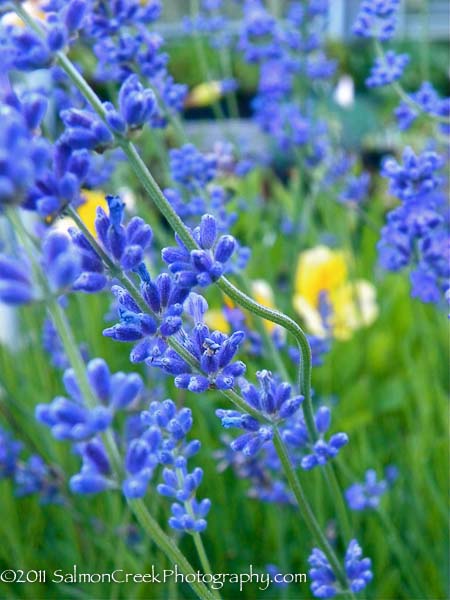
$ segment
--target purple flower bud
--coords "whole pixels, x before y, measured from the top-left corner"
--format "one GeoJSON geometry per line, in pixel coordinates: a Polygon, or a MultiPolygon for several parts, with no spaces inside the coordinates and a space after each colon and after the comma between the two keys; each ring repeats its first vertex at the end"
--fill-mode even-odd
{"type": "Polygon", "coordinates": [[[217,226],[215,218],[211,215],[207,214],[202,217],[200,225],[200,244],[202,248],[207,250],[211,249],[215,241],[217,233],[217,226]]]}
{"type": "Polygon", "coordinates": [[[134,324],[119,323],[111,327],[103,330],[103,336],[110,337],[118,341],[122,341],[127,342],[139,340],[143,337],[141,327],[134,324]]]}
{"type": "Polygon", "coordinates": [[[107,489],[110,485],[107,479],[100,475],[94,472],[87,472],[83,473],[80,473],[72,477],[69,482],[69,486],[72,492],[78,494],[93,494],[101,492],[107,489]]]}
{"type": "Polygon", "coordinates": [[[103,359],[97,358],[90,361],[87,366],[87,373],[90,384],[98,398],[104,403],[106,403],[111,392],[110,372],[106,363],[103,359]]]}
{"type": "Polygon", "coordinates": [[[226,235],[220,237],[216,247],[214,256],[217,261],[221,263],[226,263],[229,259],[233,253],[236,247],[236,242],[234,238],[230,235],[226,235]]]}
{"type": "Polygon", "coordinates": [[[130,444],[127,451],[127,455],[125,461],[126,468],[128,472],[134,475],[138,473],[143,470],[146,465],[149,455],[150,449],[146,442],[139,439],[134,439],[130,444]]]}
{"type": "Polygon", "coordinates": [[[129,374],[126,378],[122,385],[117,390],[113,390],[112,405],[116,408],[122,409],[132,403],[142,391],[143,387],[143,383],[141,377],[137,374],[129,374]]]}
{"type": "Polygon", "coordinates": [[[87,4],[86,0],[71,0],[67,7],[65,14],[64,20],[65,24],[69,32],[73,32],[79,29],[81,25],[87,11],[87,4]]]}
{"type": "Polygon", "coordinates": [[[319,433],[325,433],[329,429],[331,421],[331,413],[328,407],[322,406],[317,410],[315,417],[315,421],[317,429],[319,433]]]}

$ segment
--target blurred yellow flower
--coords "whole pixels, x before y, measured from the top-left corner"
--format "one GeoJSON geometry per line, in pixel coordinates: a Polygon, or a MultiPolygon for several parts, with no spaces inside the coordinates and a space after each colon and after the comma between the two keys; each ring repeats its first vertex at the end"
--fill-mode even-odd
{"type": "Polygon", "coordinates": [[[295,292],[293,300],[294,307],[298,313],[304,320],[308,331],[316,336],[323,337],[327,335],[326,324],[321,313],[321,299],[324,294],[330,310],[328,321],[332,335],[338,339],[349,339],[353,331],[362,327],[370,325],[378,316],[378,307],[376,301],[376,292],[374,286],[366,280],[357,280],[352,282],[348,280],[348,257],[344,252],[321,245],[301,253],[299,257],[295,279],[295,292]]]}
{"type": "Polygon", "coordinates": [[[230,325],[227,320],[222,310],[218,309],[211,309],[206,312],[204,316],[204,320],[207,326],[212,330],[217,330],[226,333],[230,333],[230,325]]]}
{"type": "MultiPolygon", "coordinates": [[[[44,0],[29,0],[23,3],[23,8],[28,14],[36,19],[41,20],[45,20],[45,12],[41,10],[40,6],[44,4],[44,0]]],[[[3,25],[25,26],[23,22],[18,15],[14,12],[8,12],[0,19],[3,25]]]]}
{"type": "Polygon", "coordinates": [[[81,193],[83,198],[85,201],[77,207],[77,212],[91,234],[96,237],[95,222],[97,207],[101,207],[108,213],[108,206],[105,198],[105,194],[101,191],[83,189],[81,193]]]}
{"type": "Polygon", "coordinates": [[[203,107],[211,105],[220,99],[222,95],[222,87],[220,81],[212,81],[208,82],[205,82],[198,85],[193,88],[188,95],[185,102],[185,106],[189,108],[203,107]]]}

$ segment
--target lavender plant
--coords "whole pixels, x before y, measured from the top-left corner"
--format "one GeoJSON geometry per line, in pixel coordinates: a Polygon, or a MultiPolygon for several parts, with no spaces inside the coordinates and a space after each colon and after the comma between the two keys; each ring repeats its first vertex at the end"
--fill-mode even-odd
{"type": "MultiPolygon", "coordinates": [[[[120,494],[148,537],[186,575],[195,572],[182,541],[183,534],[191,535],[203,573],[214,573],[204,540],[208,533],[208,515],[214,516],[215,504],[202,496],[202,459],[207,441],[191,433],[204,416],[194,398],[191,409],[183,405],[186,392],[227,403],[223,408],[208,407],[208,415],[216,415],[224,429],[238,430],[237,437],[225,436],[216,456],[222,468],[229,466],[250,485],[249,495],[269,504],[283,503],[297,510],[312,537],[309,578],[314,597],[352,596],[366,589],[374,576],[370,558],[364,558],[345,501],[354,512],[376,507],[394,479],[392,472],[377,483],[375,471],[367,471],[365,484],[352,484],[343,495],[336,471],[336,457],[351,451],[352,438],[340,429],[330,434],[332,403],[311,390],[311,371],[342,332],[365,325],[356,284],[348,283],[345,255],[330,256],[331,265],[313,264],[314,283],[304,299],[304,271],[300,272],[296,305],[317,324],[318,335],[307,334],[296,320],[269,303],[255,300],[245,270],[251,251],[239,241],[239,212],[231,206],[227,178],[245,188],[245,177],[256,162],[230,137],[205,154],[188,141],[181,117],[188,89],[172,80],[162,39],[154,30],[161,8],[160,2],[102,2],[50,0],[34,15],[27,3],[0,0],[0,14],[16,15],[1,25],[0,40],[6,71],[0,102],[0,207],[14,234],[0,255],[0,301],[13,306],[44,305],[47,312],[42,341],[51,362],[61,371],[66,394],[46,399],[35,406],[35,418],[59,442],[70,443],[80,470],[66,474],[73,495],[120,494]],[[145,366],[146,382],[139,373],[112,372],[104,358],[92,358],[76,340],[66,298],[107,297],[117,318],[102,330],[104,338],[129,345],[129,362],[145,366]],[[151,223],[129,211],[118,188],[112,190],[86,221],[80,209],[89,205],[88,192],[104,184],[116,188],[113,174],[118,160],[135,178],[160,214],[151,223]],[[334,511],[336,534],[330,535],[305,482],[324,480],[334,511]],[[145,158],[146,139],[158,138],[168,186],[161,189],[145,158]],[[209,323],[209,299],[214,293],[226,297],[225,331],[209,323]],[[159,525],[157,509],[149,499],[157,494],[171,501],[168,527],[159,525]],[[79,51],[89,57],[89,66],[73,62],[79,51]],[[24,224],[24,211],[35,214],[33,228],[24,224]],[[72,219],[67,232],[59,229],[61,217],[72,219]],[[49,105],[47,84],[55,95],[55,106],[49,105]],[[44,86],[37,85],[36,72],[44,73],[44,86]],[[165,141],[174,138],[180,146],[166,148],[165,141]],[[326,271],[333,284],[322,280],[326,271]]],[[[313,102],[296,92],[310,79],[320,94],[328,89],[337,64],[326,56],[323,40],[328,2],[290,2],[284,15],[259,0],[245,0],[237,36],[227,35],[220,2],[206,2],[184,23],[195,38],[199,55],[205,62],[204,41],[218,45],[223,56],[220,92],[236,110],[235,85],[228,84],[230,47],[258,70],[258,89],[252,105],[254,121],[277,148],[294,156],[297,172],[308,171],[297,192],[315,200],[323,186],[345,179],[335,199],[343,205],[359,205],[369,195],[369,174],[349,174],[351,159],[334,160],[332,132],[313,102]]],[[[438,304],[449,288],[448,223],[443,196],[445,155],[437,145],[418,154],[406,147],[402,161],[386,158],[380,174],[390,181],[389,192],[402,203],[388,214],[378,246],[381,267],[396,271],[411,265],[412,296],[438,304]]],[[[419,112],[431,119],[440,136],[448,135],[448,105],[427,83],[411,96],[398,84],[409,59],[379,45],[392,38],[398,2],[363,2],[355,27],[357,35],[375,38],[378,55],[366,85],[373,87],[392,85],[403,101],[396,113],[403,128],[412,124],[419,112]]],[[[20,445],[0,429],[0,475],[13,479],[19,495],[37,493],[46,498],[55,495],[52,471],[38,455],[19,463],[20,445]]],[[[282,221],[297,254],[296,236],[305,233],[309,221],[298,202],[282,221]]],[[[191,579],[192,591],[200,598],[218,598],[215,586],[191,579]]]]}

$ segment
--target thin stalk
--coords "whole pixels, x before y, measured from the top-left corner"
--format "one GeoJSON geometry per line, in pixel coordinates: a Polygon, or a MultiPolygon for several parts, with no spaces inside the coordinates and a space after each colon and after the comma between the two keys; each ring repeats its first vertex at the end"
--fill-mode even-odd
{"type": "MultiPolygon", "coordinates": [[[[279,351],[276,347],[270,334],[267,330],[264,321],[260,319],[257,319],[255,325],[262,339],[264,346],[272,360],[273,363],[279,373],[282,377],[284,381],[289,382],[290,378],[279,351]]],[[[239,274],[237,278],[240,286],[249,297],[251,292],[248,280],[243,275],[239,274]]]]}
{"type": "Polygon", "coordinates": [[[344,501],[342,492],[336,475],[336,470],[331,462],[323,466],[323,472],[331,495],[335,504],[340,525],[342,529],[342,538],[347,545],[352,537],[352,529],[346,505],[344,501]]]}
{"type": "MultiPolygon", "coordinates": [[[[204,547],[202,538],[199,532],[193,532],[192,535],[200,563],[202,567],[204,574],[211,574],[212,572],[211,566],[206,552],[204,547]]],[[[186,511],[191,518],[195,519],[195,517],[191,499],[184,502],[184,506],[186,511]]],[[[182,473],[180,469],[176,469],[176,474],[179,484],[182,484],[182,473]]],[[[215,590],[212,592],[218,600],[221,598],[219,593],[215,590]]]]}
{"type": "Polygon", "coordinates": [[[342,585],[346,588],[346,575],[335,554],[316,519],[307,500],[300,482],[290,460],[287,449],[281,436],[277,428],[275,428],[275,433],[273,441],[285,473],[298,504],[301,509],[304,520],[310,532],[325,554],[334,572],[339,579],[342,585]]]}
{"type": "MultiPolygon", "coordinates": [[[[170,538],[163,531],[147,510],[142,500],[128,500],[128,504],[143,528],[149,535],[150,539],[152,539],[167,557],[171,560],[173,565],[177,565],[184,574],[191,574],[196,572],[184,555],[170,538]]],[[[217,600],[217,597],[202,583],[198,581],[194,581],[188,583],[199,598],[207,600],[217,600]]]]}

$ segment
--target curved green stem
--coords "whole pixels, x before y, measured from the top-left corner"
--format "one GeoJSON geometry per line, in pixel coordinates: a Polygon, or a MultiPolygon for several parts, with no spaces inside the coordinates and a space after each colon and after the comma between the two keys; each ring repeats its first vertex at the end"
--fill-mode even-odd
{"type": "MultiPolygon", "coordinates": [[[[300,388],[305,397],[305,405],[310,404],[311,362],[311,351],[306,335],[298,324],[289,317],[278,311],[262,306],[238,289],[226,277],[222,277],[215,283],[218,287],[239,305],[259,316],[280,325],[293,335],[299,347],[302,357],[299,378],[300,388]]],[[[133,169],[152,200],[186,247],[191,251],[199,248],[190,231],[167,200],[137,151],[133,143],[121,136],[114,134],[119,145],[126,155],[133,169]]],[[[105,120],[105,110],[101,101],[71,62],[63,52],[57,52],[57,61],[72,81],[101,118],[105,120]]],[[[15,5],[16,12],[23,20],[39,34],[43,35],[41,28],[20,5],[15,5]]],[[[309,431],[314,433],[315,427],[310,414],[305,415],[309,431]]]]}
{"type": "MultiPolygon", "coordinates": [[[[333,552],[321,530],[315,518],[311,508],[303,492],[297,476],[291,464],[287,450],[277,429],[274,443],[287,479],[292,489],[301,510],[315,538],[324,551],[328,548],[327,556],[332,556],[333,552]]],[[[263,420],[271,424],[270,420],[264,418],[261,413],[249,405],[235,390],[219,390],[219,392],[243,412],[251,415],[259,421],[263,420]]],[[[74,209],[70,207],[69,212],[85,235],[94,249],[105,258],[106,267],[117,270],[113,262],[102,250],[98,243],[86,227],[74,209]]],[[[117,272],[116,277],[130,294],[141,309],[145,312],[149,310],[134,283],[123,272],[117,272]]],[[[199,364],[197,359],[173,336],[167,339],[167,343],[192,367],[194,371],[199,371],[199,364]]],[[[348,539],[349,535],[348,519],[344,508],[345,520],[343,521],[348,539]]],[[[334,569],[339,563],[334,556],[334,569]]],[[[338,514],[342,515],[338,504],[338,514]]],[[[334,480],[335,485],[338,481],[334,480]]]]}

